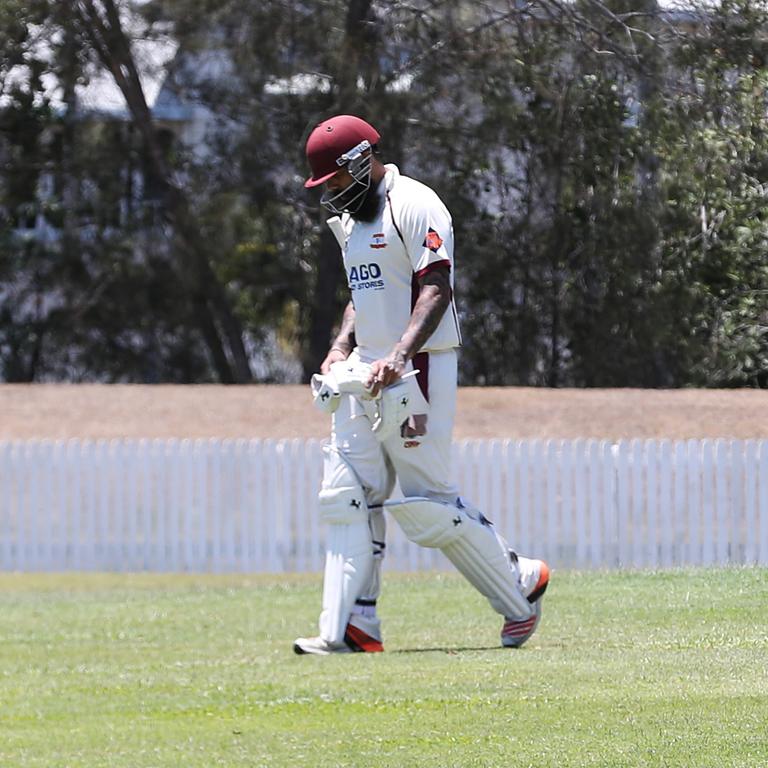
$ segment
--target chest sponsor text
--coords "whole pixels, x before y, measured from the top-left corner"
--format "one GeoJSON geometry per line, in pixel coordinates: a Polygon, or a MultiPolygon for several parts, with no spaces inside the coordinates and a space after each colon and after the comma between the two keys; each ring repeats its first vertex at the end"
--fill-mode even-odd
{"type": "Polygon", "coordinates": [[[359,290],[384,290],[384,281],[381,276],[382,272],[380,267],[377,263],[373,262],[368,264],[361,264],[350,267],[348,277],[349,286],[352,291],[359,290]]]}

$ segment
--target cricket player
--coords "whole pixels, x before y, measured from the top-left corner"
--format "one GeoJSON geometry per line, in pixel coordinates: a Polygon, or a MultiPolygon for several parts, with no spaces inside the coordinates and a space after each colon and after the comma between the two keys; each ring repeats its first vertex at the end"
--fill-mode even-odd
{"type": "Polygon", "coordinates": [[[319,636],[295,639],[294,650],[301,655],[383,651],[382,632],[375,608],[380,591],[380,568],[385,549],[385,510],[397,521],[408,538],[422,546],[439,548],[502,617],[501,644],[518,648],[534,633],[541,615],[541,602],[550,577],[546,562],[517,555],[485,516],[460,496],[451,470],[451,445],[457,386],[457,352],[461,339],[453,293],[454,239],[451,215],[434,191],[377,158],[378,131],[356,116],[338,115],[318,124],[307,139],[306,154],[312,173],[304,187],[325,186],[321,204],[335,215],[328,222],[340,245],[351,297],[343,315],[339,332],[311,385],[316,405],[332,415],[332,436],[325,450],[323,482],[319,495],[320,516],[327,525],[326,557],[319,636]],[[405,498],[388,500],[397,479],[405,498]]]}

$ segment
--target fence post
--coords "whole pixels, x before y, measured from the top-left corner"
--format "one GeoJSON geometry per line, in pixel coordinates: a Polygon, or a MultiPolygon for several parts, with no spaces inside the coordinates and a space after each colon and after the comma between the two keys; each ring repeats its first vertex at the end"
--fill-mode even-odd
{"type": "Polygon", "coordinates": [[[702,564],[711,566],[715,561],[715,513],[716,485],[714,475],[715,468],[714,443],[710,440],[703,440],[702,445],[702,479],[703,483],[702,494],[703,511],[702,530],[702,564]]]}
{"type": "MultiPolygon", "coordinates": [[[[532,513],[529,526],[530,536],[534,548],[541,542],[545,542],[545,547],[551,546],[547,541],[542,513],[544,496],[545,470],[544,464],[545,446],[540,440],[532,440],[531,460],[533,464],[532,471],[532,513]]],[[[548,550],[553,552],[549,557],[554,560],[554,551],[548,550]]]]}
{"type": "MultiPolygon", "coordinates": [[[[557,525],[558,493],[558,480],[562,484],[566,483],[565,464],[566,450],[562,451],[563,465],[560,469],[558,463],[559,441],[547,440],[537,458],[535,476],[539,495],[533,511],[536,521],[536,533],[534,537],[534,545],[538,549],[542,540],[549,551],[549,558],[556,562],[560,560],[566,562],[565,547],[570,544],[570,538],[564,541],[557,525]],[[542,498],[546,498],[546,505],[542,504],[542,498]],[[545,526],[541,521],[545,515],[545,526]],[[545,466],[541,466],[543,459],[545,466]]],[[[567,521],[568,526],[572,526],[571,509],[571,499],[569,494],[563,493],[561,508],[563,513],[563,519],[567,521]]]]}
{"type": "Polygon", "coordinates": [[[732,440],[730,444],[730,508],[727,544],[729,542],[728,561],[732,563],[745,564],[745,534],[747,515],[744,499],[744,477],[745,443],[741,440],[732,440]]]}
{"type": "Polygon", "coordinates": [[[674,507],[672,501],[672,488],[674,467],[672,463],[672,447],[669,440],[663,440],[658,443],[659,510],[655,540],[655,545],[658,549],[659,564],[664,568],[668,568],[672,563],[672,540],[675,530],[674,507]]]}
{"type": "Polygon", "coordinates": [[[727,487],[727,474],[730,446],[726,440],[717,440],[715,444],[715,505],[713,522],[711,534],[713,539],[712,547],[716,562],[721,565],[728,563],[728,510],[727,487]]]}
{"type": "Polygon", "coordinates": [[[688,464],[686,456],[686,444],[682,441],[676,441],[673,458],[674,466],[674,482],[672,507],[673,513],[671,551],[671,564],[680,564],[685,562],[684,538],[685,532],[685,512],[688,471],[688,464]]]}
{"type": "Polygon", "coordinates": [[[759,523],[758,528],[759,542],[758,551],[759,563],[762,565],[768,565],[768,440],[763,440],[760,444],[760,469],[758,474],[759,482],[759,523]]]}
{"type": "Polygon", "coordinates": [[[615,447],[616,469],[615,481],[616,499],[616,530],[618,545],[618,567],[628,567],[631,563],[631,497],[629,459],[630,443],[622,440],[615,447]]]}
{"type": "Polygon", "coordinates": [[[574,440],[573,458],[575,505],[576,562],[578,567],[583,568],[588,564],[588,557],[589,541],[592,534],[589,517],[587,513],[587,490],[586,477],[588,464],[586,458],[586,442],[582,439],[574,440]]]}
{"type": "Polygon", "coordinates": [[[603,502],[602,517],[604,534],[603,539],[603,546],[605,554],[603,565],[616,567],[620,567],[618,528],[619,515],[618,494],[618,444],[603,440],[600,444],[600,461],[602,476],[602,498],[603,502]]]}
{"type": "Polygon", "coordinates": [[[551,555],[556,560],[561,560],[565,565],[572,566],[576,563],[576,549],[574,541],[574,532],[579,526],[579,520],[574,521],[575,508],[573,494],[574,487],[572,445],[571,441],[561,441],[547,440],[546,445],[546,466],[547,500],[546,505],[547,541],[551,547],[557,543],[556,554],[551,555]],[[557,524],[557,514],[558,506],[561,514],[559,527],[557,524]]]}
{"type": "Polygon", "coordinates": [[[744,563],[748,565],[753,564],[757,561],[757,546],[759,539],[757,505],[757,482],[758,474],[756,470],[758,459],[758,443],[754,440],[748,440],[745,444],[744,472],[745,490],[744,502],[745,510],[745,534],[744,563]]]}
{"type": "Polygon", "coordinates": [[[589,476],[589,562],[592,568],[597,568],[605,564],[605,554],[603,550],[603,544],[605,540],[604,511],[606,507],[604,496],[601,491],[601,482],[603,478],[603,469],[600,443],[596,440],[588,440],[587,461],[589,476]]]}
{"type": "Polygon", "coordinates": [[[520,551],[531,551],[530,513],[531,505],[530,472],[530,458],[529,454],[530,448],[528,441],[522,441],[517,444],[519,451],[519,503],[517,513],[517,523],[520,536],[520,551]]]}

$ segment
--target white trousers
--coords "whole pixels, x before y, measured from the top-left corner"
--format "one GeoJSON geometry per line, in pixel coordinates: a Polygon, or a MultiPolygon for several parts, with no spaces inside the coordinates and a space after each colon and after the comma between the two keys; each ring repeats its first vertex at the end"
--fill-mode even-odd
{"type": "Polygon", "coordinates": [[[455,349],[418,355],[414,366],[420,370],[417,378],[425,398],[418,411],[427,415],[426,435],[417,437],[405,437],[394,435],[381,444],[372,433],[371,422],[374,409],[374,403],[343,394],[339,407],[333,415],[331,443],[343,453],[354,469],[365,491],[369,506],[381,505],[391,494],[396,477],[404,495],[426,497],[454,503],[458,495],[458,489],[453,480],[451,461],[451,445],[456,403],[457,377],[457,357],[455,349]]]}
{"type": "MultiPolygon", "coordinates": [[[[380,570],[384,547],[384,520],[381,506],[389,497],[397,480],[405,497],[428,499],[453,505],[463,525],[462,538],[443,550],[465,577],[486,597],[497,612],[517,618],[527,618],[530,608],[520,590],[519,574],[509,555],[509,546],[480,513],[471,514],[466,506],[458,502],[459,493],[452,474],[451,445],[456,403],[457,379],[457,356],[455,350],[416,356],[413,366],[421,371],[417,378],[424,398],[415,412],[426,414],[426,435],[411,437],[395,434],[383,442],[378,441],[372,430],[375,403],[344,394],[333,416],[331,444],[344,457],[362,487],[369,510],[374,558],[359,574],[355,594],[346,596],[356,602],[348,623],[376,638],[381,638],[379,621],[375,613],[375,606],[380,590],[380,570]]],[[[324,593],[324,615],[331,615],[335,606],[342,605],[337,595],[344,596],[343,590],[326,589],[324,593]]],[[[337,643],[341,638],[331,632],[321,616],[321,637],[337,643]]],[[[358,574],[356,564],[350,559],[346,566],[346,572],[358,574]]],[[[344,627],[343,611],[337,609],[338,627],[344,627]]],[[[417,521],[411,527],[418,528],[417,521]]]]}

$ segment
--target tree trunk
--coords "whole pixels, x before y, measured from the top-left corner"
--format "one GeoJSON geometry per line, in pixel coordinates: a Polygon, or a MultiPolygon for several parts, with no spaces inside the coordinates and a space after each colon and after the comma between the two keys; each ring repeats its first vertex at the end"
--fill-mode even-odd
{"type": "Polygon", "coordinates": [[[151,166],[161,189],[164,213],[178,238],[178,266],[183,279],[189,283],[194,299],[196,321],[205,340],[219,379],[223,382],[247,383],[253,379],[245,349],[241,324],[233,312],[225,290],[216,276],[209,261],[203,236],[192,213],[189,200],[183,189],[174,181],[155,131],[152,115],[145,98],[128,40],[125,36],[114,0],[101,0],[101,12],[92,0],[80,0],[76,5],[76,12],[87,36],[104,66],[110,70],[127,103],[134,125],[141,135],[151,166]]]}

